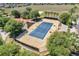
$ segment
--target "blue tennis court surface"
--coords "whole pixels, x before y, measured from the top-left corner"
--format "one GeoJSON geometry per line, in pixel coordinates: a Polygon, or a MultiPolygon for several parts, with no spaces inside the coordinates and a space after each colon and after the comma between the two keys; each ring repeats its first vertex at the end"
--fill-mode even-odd
{"type": "Polygon", "coordinates": [[[30,35],[38,38],[43,39],[51,27],[52,25],[52,23],[44,22],[42,22],[38,27],[29,34],[30,35]]]}

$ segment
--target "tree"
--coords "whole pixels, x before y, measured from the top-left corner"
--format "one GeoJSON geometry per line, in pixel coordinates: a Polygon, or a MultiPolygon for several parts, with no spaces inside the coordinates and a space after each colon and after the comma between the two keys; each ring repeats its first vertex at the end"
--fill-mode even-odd
{"type": "Polygon", "coordinates": [[[12,37],[17,37],[15,36],[19,35],[20,32],[21,34],[23,25],[21,22],[17,22],[17,21],[12,19],[8,21],[4,27],[4,29],[6,32],[10,32],[12,37]]]}
{"type": "Polygon", "coordinates": [[[40,16],[38,12],[39,11],[34,10],[36,11],[31,11],[33,10],[29,7],[28,7],[25,9],[27,10],[22,13],[22,18],[26,18],[24,19],[29,18],[27,19],[34,18],[32,19],[39,17],[40,16]]]}
{"type": "Polygon", "coordinates": [[[25,10],[22,14],[22,18],[25,18],[23,19],[29,18],[29,13],[26,11],[25,10]]]}
{"type": "Polygon", "coordinates": [[[38,55],[34,53],[25,49],[20,47],[20,46],[15,43],[15,41],[10,42],[6,44],[2,42],[4,41],[2,39],[0,35],[0,56],[36,56],[38,55]]]}
{"type": "Polygon", "coordinates": [[[36,56],[38,55],[34,53],[23,48],[20,47],[22,46],[20,46],[15,43],[15,41],[10,42],[6,44],[4,42],[2,39],[1,35],[0,37],[0,56],[36,56]]]}
{"type": "Polygon", "coordinates": [[[17,56],[36,56],[39,55],[32,52],[25,49],[20,49],[19,52],[18,54],[17,52],[17,56]]]}
{"type": "Polygon", "coordinates": [[[0,56],[34,56],[38,55],[34,53],[25,49],[21,49],[21,46],[17,45],[16,44],[14,40],[13,42],[1,45],[0,46],[0,56]]]}
{"type": "Polygon", "coordinates": [[[38,12],[39,11],[32,11],[30,14],[30,18],[34,18],[34,19],[40,16],[38,12]]]}
{"type": "Polygon", "coordinates": [[[69,11],[71,15],[74,13],[75,13],[75,9],[73,8],[72,7],[70,11],[69,11]]]}
{"type": "Polygon", "coordinates": [[[62,46],[56,46],[58,47],[53,46],[52,50],[50,51],[50,55],[59,56],[66,55],[67,57],[70,53],[70,51],[66,48],[65,48],[62,46]]]}
{"type": "Polygon", "coordinates": [[[28,7],[26,9],[27,12],[31,12],[32,10],[32,8],[28,7]]]}
{"type": "Polygon", "coordinates": [[[69,12],[71,16],[71,22],[73,22],[74,21],[76,23],[76,19],[77,19],[77,17],[75,17],[75,15],[73,15],[75,13],[78,7],[77,6],[75,6],[69,10],[69,12]],[[75,20],[75,21],[74,20],[75,20]]]}
{"type": "Polygon", "coordinates": [[[73,15],[75,16],[72,16],[72,24],[78,24],[77,23],[77,19],[78,19],[77,15],[73,15]],[[73,22],[74,22],[75,23],[73,23],[73,22]]]}
{"type": "Polygon", "coordinates": [[[69,12],[71,15],[72,17],[73,13],[75,13],[77,8],[79,7],[75,6],[69,10],[69,12]]]}
{"type": "Polygon", "coordinates": [[[6,44],[4,42],[1,37],[0,35],[0,56],[36,56],[38,55],[34,53],[23,48],[20,47],[22,46],[17,45],[15,42],[15,41],[10,42],[6,44]]]}
{"type": "Polygon", "coordinates": [[[0,56],[14,56],[18,53],[19,53],[20,48],[21,47],[13,43],[8,43],[10,44],[5,44],[0,46],[0,56]]]}
{"type": "Polygon", "coordinates": [[[66,13],[62,13],[60,16],[60,21],[65,24],[69,26],[71,23],[71,21],[70,14],[66,13]]]}
{"type": "Polygon", "coordinates": [[[50,55],[70,55],[71,53],[71,52],[75,50],[75,45],[77,37],[76,39],[75,34],[69,33],[70,32],[65,33],[61,32],[56,32],[50,36],[47,46],[48,50],[50,55]],[[73,48],[72,49],[72,47],[73,47],[73,48]]]}
{"type": "Polygon", "coordinates": [[[20,12],[16,10],[12,10],[14,11],[11,11],[11,14],[16,18],[20,18],[20,12]]]}
{"type": "Polygon", "coordinates": [[[30,16],[32,9],[29,7],[28,6],[24,12],[23,12],[21,16],[23,17],[21,18],[27,19],[25,18],[30,18],[30,16]]]}
{"type": "Polygon", "coordinates": [[[77,16],[76,18],[75,15],[72,15],[76,12],[77,6],[75,6],[69,10],[69,15],[68,13],[64,13],[60,15],[60,18],[61,22],[69,26],[70,27],[71,27],[73,23],[71,22],[75,22],[76,23],[77,16]]]}
{"type": "Polygon", "coordinates": [[[2,17],[4,16],[0,17],[0,27],[3,29],[5,25],[9,20],[11,18],[6,17],[2,17]]]}

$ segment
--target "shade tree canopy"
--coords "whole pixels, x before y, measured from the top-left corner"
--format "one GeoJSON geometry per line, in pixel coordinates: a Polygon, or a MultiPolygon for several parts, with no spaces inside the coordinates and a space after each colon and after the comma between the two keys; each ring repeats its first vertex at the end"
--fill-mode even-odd
{"type": "Polygon", "coordinates": [[[11,15],[12,15],[16,18],[20,18],[21,15],[19,11],[15,10],[13,10],[11,11],[11,15]]]}
{"type": "Polygon", "coordinates": [[[75,34],[69,33],[70,32],[65,33],[61,32],[54,32],[56,33],[52,34],[48,40],[48,42],[47,47],[50,55],[55,56],[63,55],[66,56],[70,55],[72,51],[75,51],[75,45],[77,37],[76,39],[75,34]]]}
{"type": "Polygon", "coordinates": [[[60,16],[60,21],[64,24],[68,25],[68,27],[71,23],[71,18],[70,14],[66,13],[62,13],[60,16]]]}
{"type": "Polygon", "coordinates": [[[31,18],[36,18],[40,16],[38,12],[39,11],[32,11],[30,15],[31,18]]]}
{"type": "Polygon", "coordinates": [[[18,22],[15,20],[12,19],[8,21],[4,27],[4,29],[6,32],[10,32],[11,34],[11,36],[15,37],[16,36],[22,31],[23,23],[19,22],[18,22]]]}
{"type": "Polygon", "coordinates": [[[10,19],[11,18],[6,17],[2,17],[4,16],[0,17],[0,26],[2,29],[5,25],[10,19]]]}

